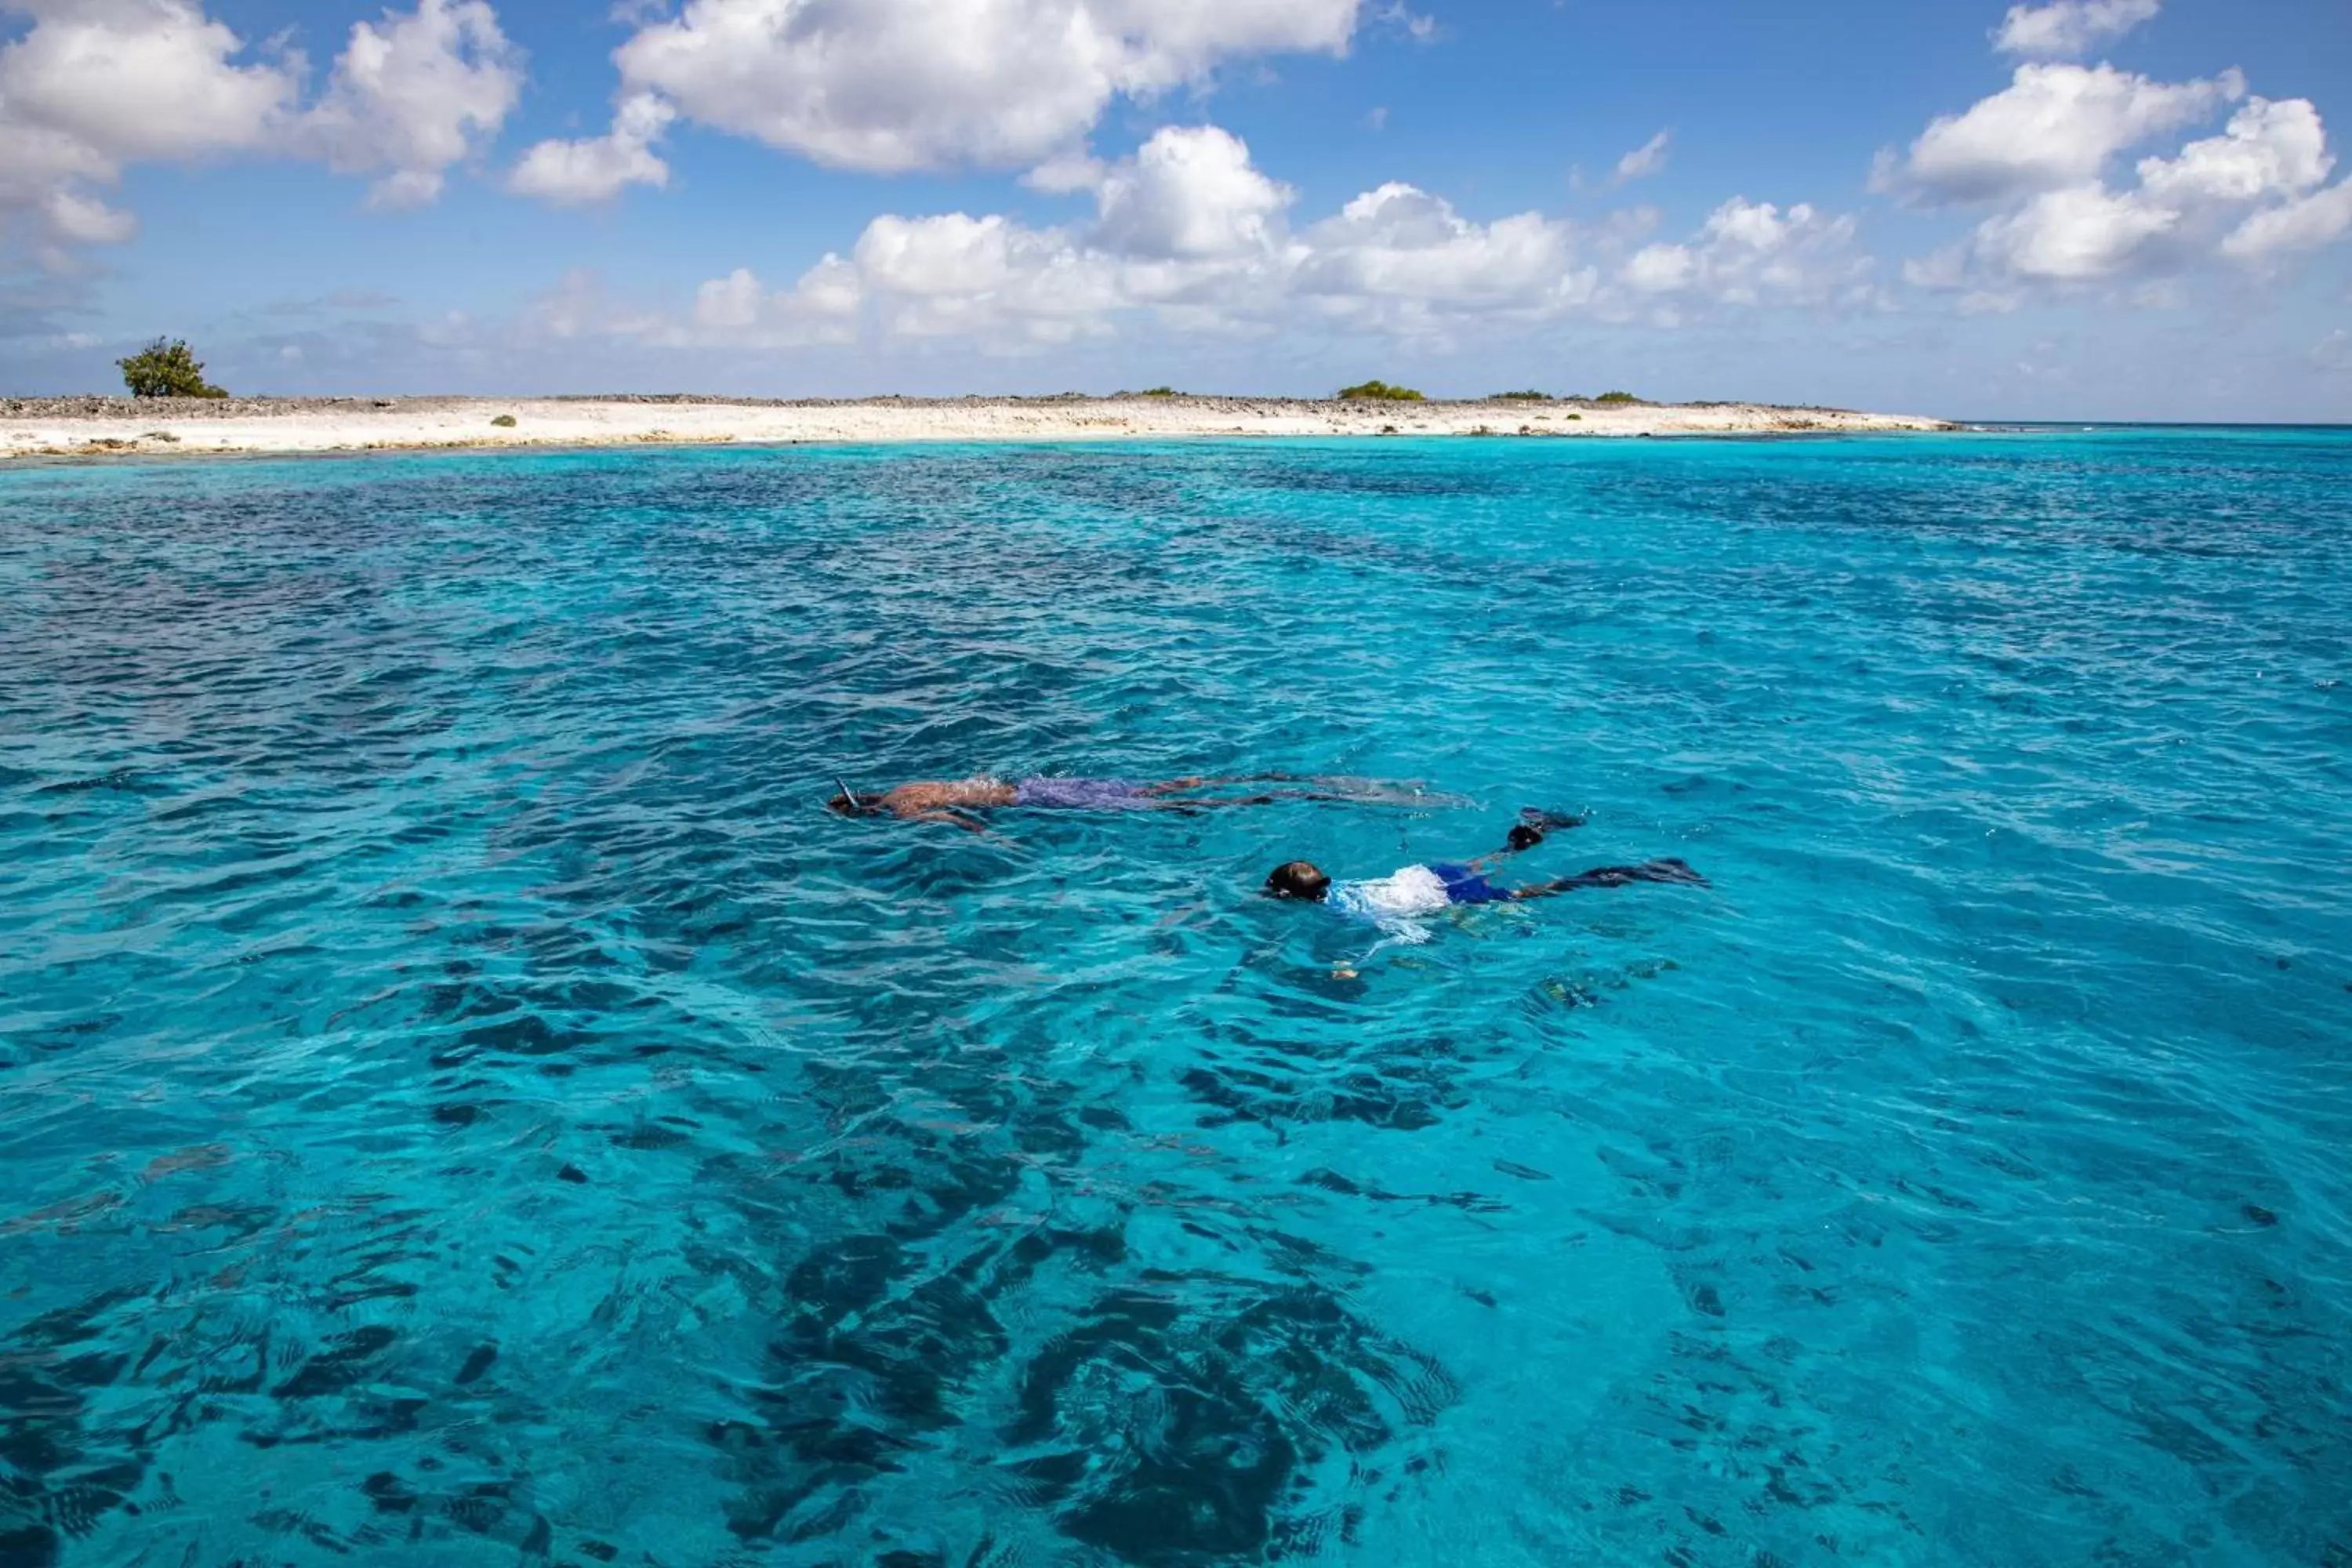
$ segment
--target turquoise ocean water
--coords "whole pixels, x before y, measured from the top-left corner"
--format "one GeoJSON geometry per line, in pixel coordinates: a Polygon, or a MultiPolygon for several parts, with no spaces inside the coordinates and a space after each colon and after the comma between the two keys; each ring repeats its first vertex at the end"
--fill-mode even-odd
{"type": "Polygon", "coordinates": [[[1763,444],[1459,442],[667,452],[32,468],[0,474],[0,1564],[2337,1564],[2352,1547],[2352,432],[2100,431],[1763,444]],[[1286,771],[1418,778],[1469,805],[1284,804],[1209,816],[1008,816],[996,837],[827,816],[835,770],[865,785],[937,776],[1286,771]],[[1591,809],[1513,875],[1679,855],[1712,879],[1465,912],[1335,978],[1368,941],[1328,911],[1253,896],[1272,864],[1303,855],[1346,877],[1488,850],[1525,805],[1591,809]]]}

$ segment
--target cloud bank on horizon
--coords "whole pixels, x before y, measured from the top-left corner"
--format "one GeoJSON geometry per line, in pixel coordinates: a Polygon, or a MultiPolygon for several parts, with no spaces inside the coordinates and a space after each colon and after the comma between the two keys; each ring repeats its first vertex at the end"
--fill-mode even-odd
{"type": "MultiPolygon", "coordinates": [[[[2352,194],[2313,97],[2263,95],[2252,73],[2221,58],[2191,74],[2113,63],[2165,16],[2158,0],[2056,0],[1980,19],[1979,95],[1963,106],[1928,104],[1893,139],[1861,116],[1843,161],[1817,129],[1785,171],[1753,160],[1712,195],[1702,184],[1748,141],[1663,77],[1645,106],[1666,129],[1597,154],[1612,202],[1674,182],[1673,196],[1589,212],[1558,157],[1555,198],[1522,206],[1397,175],[1333,191],[1324,142],[1345,136],[1380,153],[1415,73],[1436,74],[1483,18],[1328,0],[697,0],[625,12],[599,102],[567,106],[576,134],[511,134],[543,92],[538,52],[556,57],[590,25],[476,0],[422,0],[351,19],[316,66],[296,35],[243,37],[198,0],[0,0],[0,358],[38,367],[99,361],[161,307],[176,331],[203,326],[208,301],[138,269],[170,254],[129,195],[152,170],[218,183],[308,169],[360,182],[350,205],[273,212],[273,223],[364,248],[373,226],[430,223],[451,193],[593,243],[544,258],[541,281],[502,312],[438,300],[430,276],[402,289],[420,317],[363,310],[366,353],[475,379],[541,354],[685,377],[723,363],[739,385],[781,387],[858,353],[971,377],[977,359],[1046,373],[1172,354],[1268,386],[1321,363],[1517,365],[1531,344],[1672,365],[1680,344],[1773,336],[1855,345],[1973,341],[2001,317],[2032,321],[2000,339],[2015,376],[2068,375],[2069,335],[2128,339],[2141,360],[2185,310],[2260,312],[2321,405],[2338,409],[2352,194]],[[1319,67],[1336,83],[1386,60],[1378,108],[1354,110],[1346,132],[1279,122],[1282,72],[1319,67]],[[831,215],[866,193],[865,220],[814,216],[751,241],[709,212],[713,192],[755,206],[795,170],[831,215]],[[616,229],[662,225],[664,265],[612,279],[616,229]],[[1220,104],[1251,96],[1252,137],[1221,124],[1220,104]],[[699,276],[677,276],[681,251],[708,256],[699,276]]],[[[230,325],[282,382],[352,373],[318,363],[335,333],[255,306],[230,325]]]]}

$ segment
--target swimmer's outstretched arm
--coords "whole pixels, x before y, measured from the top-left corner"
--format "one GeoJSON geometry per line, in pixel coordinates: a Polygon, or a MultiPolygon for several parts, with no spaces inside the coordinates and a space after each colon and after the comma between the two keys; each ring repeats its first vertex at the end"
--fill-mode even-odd
{"type": "Polygon", "coordinates": [[[1709,886],[1706,879],[1679,858],[1665,858],[1639,866],[1598,868],[1570,877],[1515,889],[1511,896],[1517,901],[1597,888],[1616,888],[1637,882],[1709,886]]]}
{"type": "Polygon", "coordinates": [[[1504,847],[1468,862],[1471,868],[1482,873],[1527,850],[1538,847],[1544,840],[1544,834],[1517,828],[1504,847]]]}
{"type": "Polygon", "coordinates": [[[1467,863],[1473,869],[1482,873],[1516,855],[1540,846],[1553,830],[1582,826],[1585,816],[1535,811],[1531,808],[1521,813],[1522,820],[1511,829],[1504,847],[1467,863]]]}

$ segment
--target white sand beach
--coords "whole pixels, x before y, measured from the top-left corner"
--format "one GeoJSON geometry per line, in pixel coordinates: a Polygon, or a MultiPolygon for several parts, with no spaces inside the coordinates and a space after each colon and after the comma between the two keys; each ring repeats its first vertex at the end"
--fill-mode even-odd
{"type": "Polygon", "coordinates": [[[1605,437],[1925,431],[1958,428],[1938,418],[1737,403],[1670,405],[1517,401],[1402,403],[1199,396],[1080,397],[775,401],[649,397],[135,400],[121,397],[0,400],[0,458],[108,458],[138,455],[291,454],[444,448],[950,441],[1045,441],[1256,437],[1427,436],[1605,437]]]}

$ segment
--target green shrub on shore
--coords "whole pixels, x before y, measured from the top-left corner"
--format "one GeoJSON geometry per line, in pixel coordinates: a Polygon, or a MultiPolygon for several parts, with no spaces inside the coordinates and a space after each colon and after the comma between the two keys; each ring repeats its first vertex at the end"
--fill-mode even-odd
{"type": "Polygon", "coordinates": [[[515,428],[519,423],[515,416],[509,414],[502,414],[494,417],[490,422],[493,426],[503,428],[515,428]]]}
{"type": "Polygon", "coordinates": [[[1538,390],[1523,390],[1519,391],[1500,392],[1487,395],[1486,402],[1546,402],[1554,401],[1552,395],[1538,390]]]}
{"type": "Polygon", "coordinates": [[[1161,385],[1145,389],[1135,395],[1146,397],[1167,398],[1183,395],[1171,386],[1161,385]]]}
{"type": "Polygon", "coordinates": [[[173,397],[226,398],[226,391],[204,380],[204,369],[184,340],[172,340],[160,336],[141,352],[117,362],[132,397],[173,397]]]}
{"type": "Polygon", "coordinates": [[[1601,404],[1623,405],[1642,405],[1647,401],[1629,392],[1620,390],[1605,392],[1591,401],[1601,404]]]}
{"type": "Polygon", "coordinates": [[[1376,379],[1362,384],[1340,389],[1336,395],[1340,400],[1423,401],[1425,396],[1420,391],[1400,385],[1392,385],[1376,379]]]}

